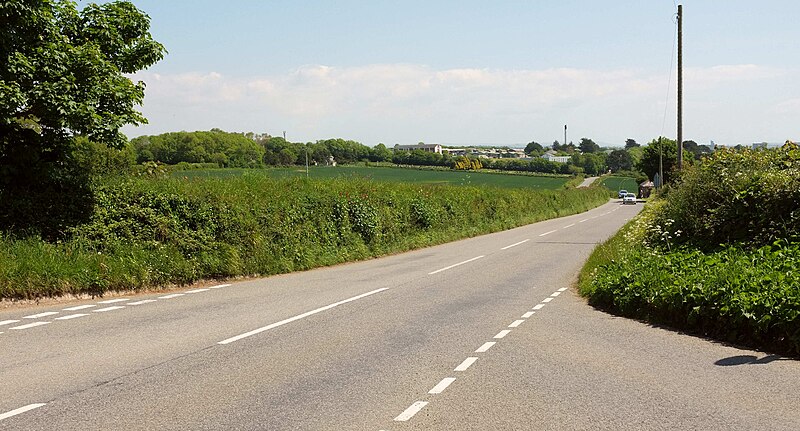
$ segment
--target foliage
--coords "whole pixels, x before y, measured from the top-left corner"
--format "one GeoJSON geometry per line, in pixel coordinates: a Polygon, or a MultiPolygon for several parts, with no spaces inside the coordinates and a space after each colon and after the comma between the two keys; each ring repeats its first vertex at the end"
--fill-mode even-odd
{"type": "Polygon", "coordinates": [[[571,163],[576,166],[582,168],[585,173],[589,175],[599,175],[607,172],[606,157],[604,153],[588,153],[586,154],[574,154],[572,157],[571,163]]]}
{"type": "Polygon", "coordinates": [[[580,290],[593,304],[620,314],[666,324],[723,340],[792,355],[800,355],[800,273],[796,269],[800,263],[800,148],[787,144],[783,149],[766,151],[720,150],[696,165],[688,168],[666,198],[650,204],[636,219],[613,238],[596,249],[580,277],[580,290]]]}
{"type": "Polygon", "coordinates": [[[539,155],[543,154],[544,150],[543,146],[535,141],[531,141],[531,142],[527,144],[524,150],[525,154],[530,155],[539,155]]]}
{"type": "Polygon", "coordinates": [[[453,164],[452,168],[455,170],[478,170],[482,168],[482,165],[480,160],[476,158],[469,158],[465,156],[460,156],[453,160],[453,164]]]}
{"type": "Polygon", "coordinates": [[[596,153],[600,152],[600,148],[598,144],[597,144],[592,140],[588,138],[581,138],[581,140],[578,147],[583,154],[592,153],[596,153]]]}
{"type": "Polygon", "coordinates": [[[625,150],[613,150],[607,155],[606,162],[609,169],[613,172],[625,171],[629,171],[633,169],[633,160],[629,152],[625,150]]]}
{"type": "Polygon", "coordinates": [[[789,238],[800,238],[800,150],[795,146],[786,146],[780,149],[764,151],[721,149],[698,165],[687,167],[678,185],[670,191],[668,202],[660,216],[660,225],[665,226],[668,220],[671,235],[681,234],[679,242],[691,242],[695,247],[708,248],[725,243],[746,242],[753,246],[767,245],[778,239],[789,238]]]}
{"type": "MultiPolygon", "coordinates": [[[[659,172],[659,161],[661,157],[663,165],[663,184],[667,184],[673,181],[676,176],[675,172],[677,165],[677,146],[676,141],[664,137],[653,140],[644,147],[641,158],[636,166],[637,169],[643,172],[652,180],[655,174],[659,172]]],[[[693,159],[692,153],[684,151],[683,156],[684,166],[688,166],[693,159]]]]}
{"type": "Polygon", "coordinates": [[[640,147],[640,143],[639,145],[634,139],[628,138],[625,142],[625,149],[628,150],[632,148],[635,148],[640,147]]]}
{"type": "Polygon", "coordinates": [[[795,270],[800,263],[800,242],[780,241],[754,249],[733,245],[727,245],[714,251],[705,251],[690,247],[675,247],[674,238],[663,228],[659,246],[644,246],[643,242],[657,227],[658,206],[646,210],[641,216],[606,243],[597,248],[582,272],[580,282],[581,293],[589,298],[591,304],[623,315],[668,325],[718,339],[785,354],[800,355],[800,273],[795,270]]]}
{"type": "MultiPolygon", "coordinates": [[[[253,140],[239,133],[228,133],[218,129],[213,129],[209,131],[187,132],[175,132],[152,136],[143,136],[134,138],[131,142],[137,153],[137,162],[155,161],[168,164],[189,163],[214,163],[221,167],[244,167],[249,168],[260,167],[264,166],[265,149],[253,140]]],[[[295,161],[292,157],[291,164],[295,161]]]]}
{"type": "Polygon", "coordinates": [[[140,289],[172,283],[186,283],[204,278],[273,274],[328,265],[421,247],[586,210],[608,200],[604,191],[598,188],[543,191],[380,182],[359,178],[320,180],[300,178],[274,179],[261,175],[246,175],[238,177],[182,179],[157,177],[118,178],[99,183],[93,192],[96,197],[90,219],[70,230],[70,239],[55,244],[32,237],[22,239],[0,236],[0,298],[31,298],[68,293],[100,294],[112,289],[140,289]]]}
{"type": "Polygon", "coordinates": [[[74,142],[74,136],[85,136],[92,142],[123,149],[128,140],[118,131],[123,124],[144,124],[145,118],[133,108],[143,102],[144,83],[133,83],[126,75],[145,68],[162,58],[165,51],[162,45],[152,39],[149,33],[149,17],[128,2],[122,1],[101,5],[90,4],[79,12],[73,2],[58,0],[0,1],[0,124],[0,230],[34,230],[48,237],[59,237],[67,227],[84,219],[92,200],[88,183],[92,172],[85,172],[80,164],[87,162],[84,142],[74,142]]]}

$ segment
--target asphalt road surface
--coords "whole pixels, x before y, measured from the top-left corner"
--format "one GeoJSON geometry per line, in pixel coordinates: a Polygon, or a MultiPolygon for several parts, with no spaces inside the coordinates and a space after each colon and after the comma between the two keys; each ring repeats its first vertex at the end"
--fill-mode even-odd
{"type": "Polygon", "coordinates": [[[800,388],[800,361],[741,349],[595,311],[569,288],[593,247],[618,229],[642,207],[611,202],[590,212],[385,258],[269,278],[189,288],[167,293],[112,297],[0,310],[0,430],[540,430],[743,429],[800,430],[797,393],[800,388]]]}

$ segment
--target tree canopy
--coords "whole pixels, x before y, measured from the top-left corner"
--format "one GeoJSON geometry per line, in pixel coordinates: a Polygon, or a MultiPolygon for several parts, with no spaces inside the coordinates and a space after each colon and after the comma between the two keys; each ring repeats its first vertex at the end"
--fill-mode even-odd
{"type": "Polygon", "coordinates": [[[65,0],[0,1],[0,229],[39,232],[48,237],[61,235],[67,227],[85,215],[91,203],[87,174],[73,153],[79,150],[74,138],[83,137],[100,144],[120,148],[127,144],[127,139],[119,130],[124,124],[144,124],[146,120],[136,108],[144,100],[144,82],[133,83],[126,75],[148,67],[162,58],[166,51],[149,33],[149,17],[128,1],[118,1],[102,5],[90,4],[79,11],[74,2],[65,0]]]}

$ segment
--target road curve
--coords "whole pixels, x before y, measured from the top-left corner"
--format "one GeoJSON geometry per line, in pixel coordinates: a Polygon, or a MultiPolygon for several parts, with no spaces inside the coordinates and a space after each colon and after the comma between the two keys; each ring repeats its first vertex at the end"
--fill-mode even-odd
{"type": "Polygon", "coordinates": [[[800,362],[737,348],[611,316],[590,308],[568,288],[594,245],[611,235],[641,208],[611,202],[589,212],[385,258],[305,272],[162,294],[142,295],[2,311],[0,315],[0,430],[217,429],[409,430],[626,429],[800,429],[794,394],[800,383],[800,362]]]}

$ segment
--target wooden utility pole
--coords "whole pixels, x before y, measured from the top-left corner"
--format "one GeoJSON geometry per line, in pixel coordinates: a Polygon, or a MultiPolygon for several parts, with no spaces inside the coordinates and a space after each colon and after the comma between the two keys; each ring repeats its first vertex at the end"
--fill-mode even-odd
{"type": "Polygon", "coordinates": [[[682,93],[682,5],[678,4],[677,23],[678,51],[677,55],[678,59],[677,74],[677,143],[678,147],[677,160],[677,169],[682,170],[683,149],[682,124],[682,110],[683,106],[682,93]]]}

